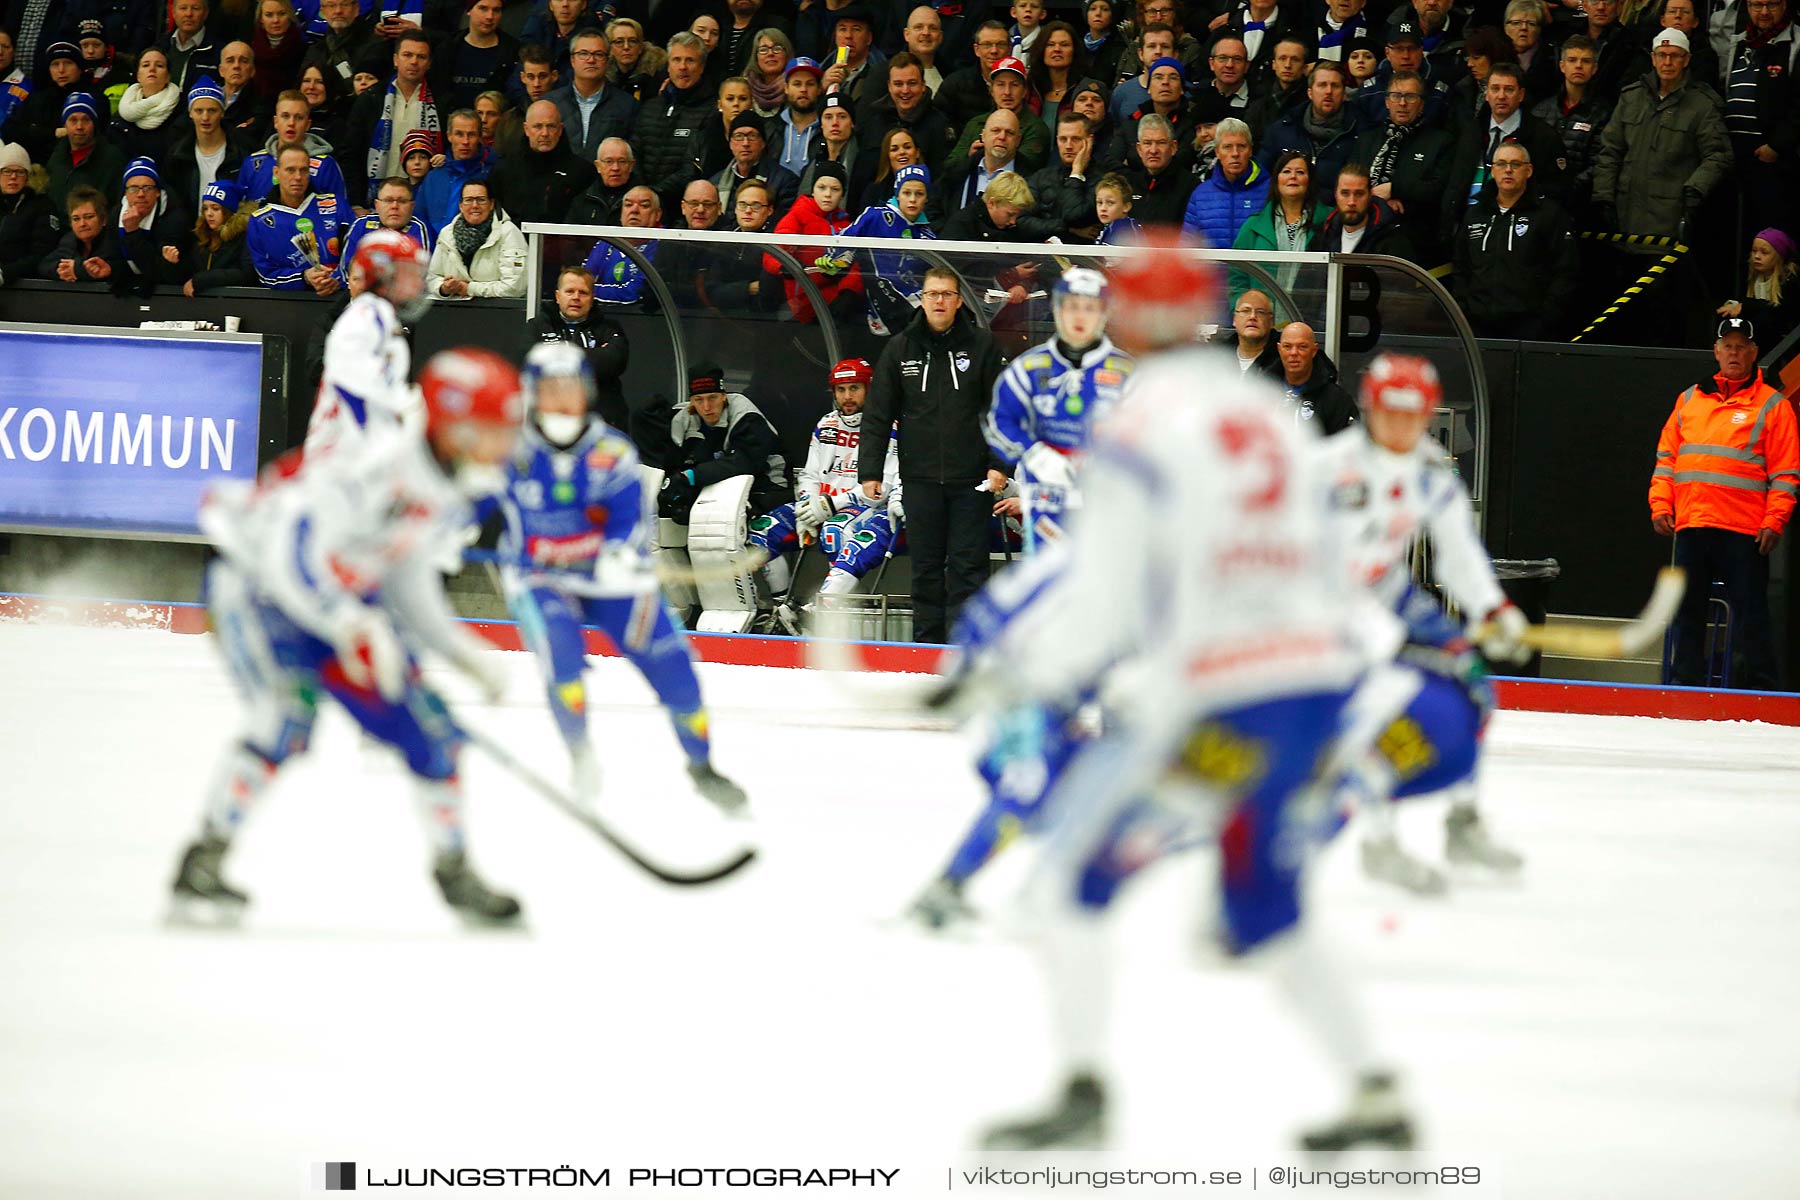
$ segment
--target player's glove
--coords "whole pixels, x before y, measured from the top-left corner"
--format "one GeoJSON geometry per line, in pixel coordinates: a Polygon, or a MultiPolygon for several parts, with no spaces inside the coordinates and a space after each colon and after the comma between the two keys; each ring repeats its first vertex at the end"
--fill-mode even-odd
{"type": "Polygon", "coordinates": [[[1516,606],[1508,601],[1492,612],[1485,621],[1487,631],[1480,644],[1481,653],[1489,660],[1524,664],[1534,651],[1524,642],[1531,625],[1516,606]]]}
{"type": "Polygon", "coordinates": [[[810,497],[805,503],[809,517],[815,529],[820,527],[838,513],[836,503],[829,497],[821,492],[810,497]]]}
{"type": "Polygon", "coordinates": [[[698,495],[699,489],[693,481],[691,471],[667,474],[663,479],[658,496],[658,510],[659,516],[685,522],[688,513],[698,495]]]}
{"type": "Polygon", "coordinates": [[[1025,452],[1020,461],[1020,465],[1035,482],[1052,487],[1068,488],[1074,481],[1069,459],[1051,447],[1041,442],[1034,442],[1025,452]]]}
{"type": "Polygon", "coordinates": [[[905,512],[902,500],[896,497],[887,504],[887,513],[891,529],[896,533],[902,528],[905,518],[905,512]]]}
{"type": "Polygon", "coordinates": [[[410,669],[408,656],[388,618],[378,610],[359,606],[356,611],[344,619],[331,640],[339,663],[348,681],[355,687],[375,691],[389,702],[397,702],[404,694],[410,669]]]}

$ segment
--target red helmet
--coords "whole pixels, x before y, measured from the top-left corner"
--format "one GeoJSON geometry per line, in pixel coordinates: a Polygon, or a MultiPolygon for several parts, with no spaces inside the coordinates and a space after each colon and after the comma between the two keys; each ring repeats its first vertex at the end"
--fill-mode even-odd
{"type": "Polygon", "coordinates": [[[1382,354],[1371,363],[1363,375],[1360,390],[1360,403],[1365,410],[1422,413],[1433,411],[1442,401],[1442,388],[1435,367],[1423,357],[1397,354],[1382,354]]]}
{"type": "Polygon", "coordinates": [[[510,362],[489,350],[466,347],[443,351],[433,356],[421,371],[418,382],[424,398],[427,415],[427,432],[434,440],[464,424],[518,427],[524,418],[520,374],[510,362]]]}
{"type": "Polygon", "coordinates": [[[360,240],[352,260],[352,266],[361,270],[364,289],[388,299],[407,321],[417,319],[429,302],[425,284],[430,259],[422,246],[409,235],[385,228],[373,231],[360,240]]]}
{"type": "Polygon", "coordinates": [[[834,387],[839,384],[852,383],[862,383],[866,385],[872,381],[873,373],[871,364],[864,358],[847,358],[838,362],[831,370],[829,380],[834,387]]]}
{"type": "Polygon", "coordinates": [[[1149,351],[1193,342],[1200,324],[1215,303],[1218,292],[1218,270],[1193,252],[1199,244],[1168,229],[1153,227],[1144,231],[1134,244],[1153,250],[1131,255],[1110,268],[1113,312],[1109,323],[1117,341],[1129,351],[1149,351]]]}

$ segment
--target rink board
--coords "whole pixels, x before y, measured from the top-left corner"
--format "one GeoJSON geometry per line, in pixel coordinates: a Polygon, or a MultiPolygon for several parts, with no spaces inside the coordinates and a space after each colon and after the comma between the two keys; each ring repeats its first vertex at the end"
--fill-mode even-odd
{"type": "MultiPolygon", "coordinates": [[[[1645,717],[1700,721],[1759,721],[1782,726],[1800,726],[1800,694],[1776,693],[1499,677],[1495,680],[1499,706],[1507,710],[1608,716],[1645,717]]],[[[57,598],[0,593],[0,621],[27,621],[107,628],[142,628],[189,634],[205,632],[205,610],[198,604],[57,598]]],[[[810,667],[803,642],[793,638],[732,634],[690,633],[690,640],[700,661],[729,665],[801,669],[810,667]]],[[[940,647],[911,643],[852,643],[857,660],[866,671],[936,673],[943,653],[940,647]]],[[[521,638],[513,622],[470,620],[470,624],[499,649],[524,650],[521,638]]],[[[616,652],[598,630],[587,631],[589,653],[610,656],[616,652]]]]}

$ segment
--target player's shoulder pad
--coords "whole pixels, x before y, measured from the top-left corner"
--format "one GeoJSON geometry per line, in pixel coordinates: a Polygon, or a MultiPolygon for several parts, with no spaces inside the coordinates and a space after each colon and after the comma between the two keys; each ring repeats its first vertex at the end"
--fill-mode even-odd
{"type": "Polygon", "coordinates": [[[610,471],[631,460],[633,453],[631,445],[628,440],[609,431],[601,435],[589,449],[584,460],[588,469],[610,471]]]}
{"type": "Polygon", "coordinates": [[[1129,373],[1133,370],[1136,364],[1134,359],[1125,355],[1109,355],[1100,363],[1103,369],[1129,373]]]}
{"type": "Polygon", "coordinates": [[[1048,351],[1039,349],[1026,352],[1018,360],[1021,370],[1027,371],[1047,369],[1053,366],[1053,360],[1051,355],[1048,351]]]}

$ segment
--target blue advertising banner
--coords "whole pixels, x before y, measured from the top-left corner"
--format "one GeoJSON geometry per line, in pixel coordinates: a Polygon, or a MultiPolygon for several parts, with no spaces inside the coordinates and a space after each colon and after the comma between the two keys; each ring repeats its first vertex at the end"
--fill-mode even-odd
{"type": "Polygon", "coordinates": [[[262,362],[261,340],[117,333],[49,332],[0,327],[0,522],[9,527],[138,535],[195,535],[199,502],[208,488],[225,479],[251,479],[256,475],[262,362]]]}

